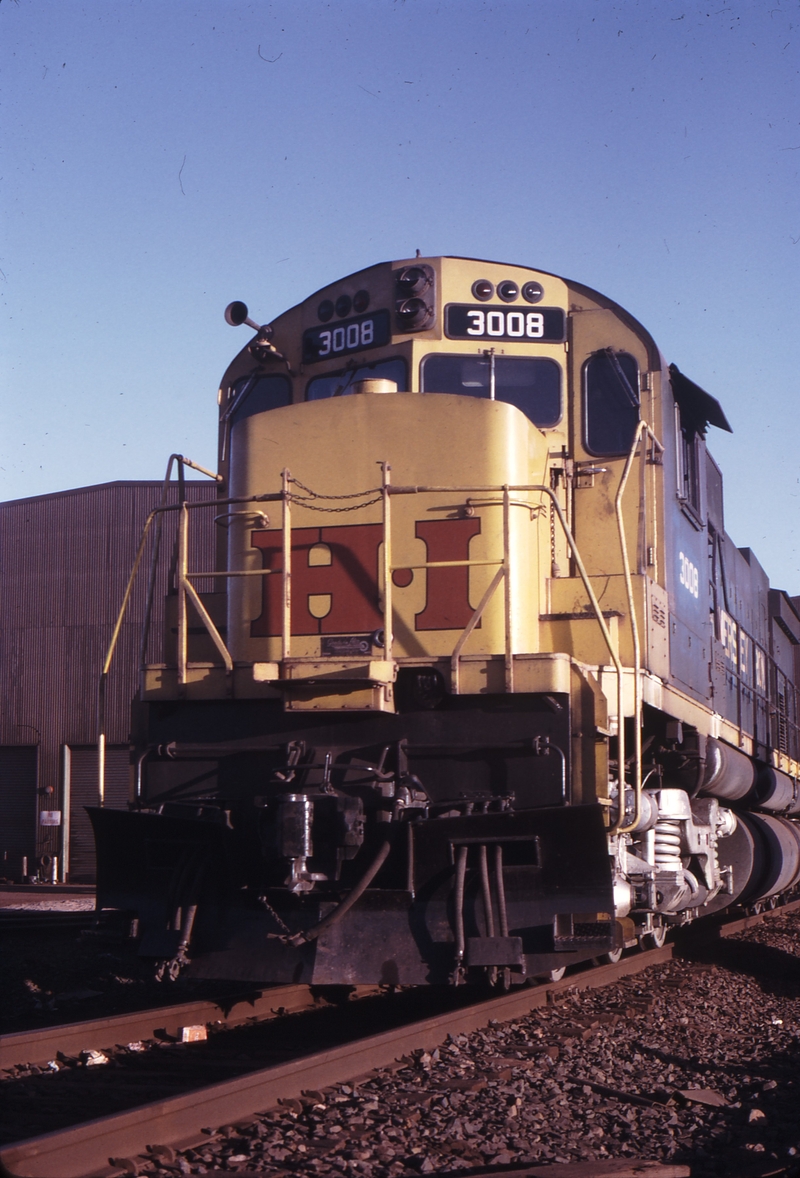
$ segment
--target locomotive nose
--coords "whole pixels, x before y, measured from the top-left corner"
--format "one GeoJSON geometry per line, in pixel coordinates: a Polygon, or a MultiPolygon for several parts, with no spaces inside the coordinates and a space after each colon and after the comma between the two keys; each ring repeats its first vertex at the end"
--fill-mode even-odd
{"type": "MultiPolygon", "coordinates": [[[[456,645],[460,673],[491,691],[509,653],[537,651],[541,579],[551,572],[537,559],[540,548],[549,552],[548,522],[542,494],[534,489],[547,460],[545,436],[512,404],[467,396],[396,393],[392,380],[358,381],[355,395],[296,405],[244,419],[234,427],[232,495],[245,497],[281,489],[283,469],[291,477],[291,657],[314,659],[346,652],[347,642],[384,628],[388,569],[394,659],[441,660],[448,679],[456,645]],[[381,469],[386,470],[387,490],[381,487],[381,469]],[[512,617],[508,601],[518,603],[512,617]]],[[[254,529],[251,515],[229,529],[229,567],[246,575],[232,579],[229,595],[228,634],[234,661],[253,664],[286,661],[281,577],[284,543],[278,513],[271,528],[254,529]]]]}

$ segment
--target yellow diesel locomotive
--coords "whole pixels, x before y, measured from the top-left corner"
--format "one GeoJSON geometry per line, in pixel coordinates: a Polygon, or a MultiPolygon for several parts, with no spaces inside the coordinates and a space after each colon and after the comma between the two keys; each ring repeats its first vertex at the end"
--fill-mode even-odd
{"type": "Polygon", "coordinates": [[[227,321],[255,332],[225,373],[219,392],[219,471],[206,502],[164,502],[147,523],[142,556],[169,511],[179,517],[161,663],[144,663],[133,713],[135,793],[128,811],[95,808],[99,904],[137,913],[141,955],[156,959],[160,974],[322,984],[517,983],[637,944],[661,944],[669,928],[728,908],[776,903],[800,878],[800,801],[794,656],[800,640],[797,601],[771,586],[751,550],[735,548],[724,529],[722,475],[706,448],[707,427],[730,428],[719,402],[664,360],[649,333],[617,304],[582,285],[526,267],[453,257],[415,258],[370,267],[330,285],[262,327],[240,302],[227,307],[227,321]],[[201,511],[214,514],[218,556],[213,568],[190,567],[191,537],[201,511]]]}

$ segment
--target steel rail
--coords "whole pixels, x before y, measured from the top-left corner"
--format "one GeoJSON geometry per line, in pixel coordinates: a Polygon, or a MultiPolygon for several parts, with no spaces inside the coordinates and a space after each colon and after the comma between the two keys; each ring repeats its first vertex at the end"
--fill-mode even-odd
{"type": "MultiPolygon", "coordinates": [[[[512,1020],[551,1002],[557,993],[601,988],[677,956],[675,943],[636,953],[615,963],[593,967],[581,973],[533,987],[520,987],[502,995],[333,1048],[239,1076],[232,1080],[12,1144],[0,1150],[0,1171],[4,1178],[93,1178],[107,1174],[110,1157],[129,1157],[144,1153],[148,1144],[161,1144],[190,1149],[208,1139],[201,1132],[205,1126],[236,1122],[276,1106],[279,1100],[300,1096],[306,1090],[356,1080],[418,1049],[432,1050],[450,1035],[470,1033],[487,1025],[490,1020],[512,1020]]],[[[800,898],[770,910],[731,921],[703,922],[703,930],[724,937],[800,908],[800,898]]]]}
{"type": "Polygon", "coordinates": [[[7,934],[18,932],[72,930],[89,928],[96,922],[96,913],[92,911],[55,911],[49,910],[40,912],[16,909],[12,910],[0,909],[0,933],[7,934]]]}
{"type": "Polygon", "coordinates": [[[165,1100],[158,1101],[13,1144],[0,1150],[0,1166],[5,1178],[92,1178],[107,1172],[110,1157],[133,1157],[155,1143],[186,1149],[207,1139],[201,1133],[203,1127],[238,1121],[275,1106],[279,1100],[299,1096],[305,1090],[356,1079],[418,1049],[430,1050],[443,1043],[448,1035],[470,1033],[487,1025],[490,1020],[512,1020],[548,1003],[551,993],[597,988],[671,959],[675,948],[670,944],[552,983],[520,988],[496,997],[365,1038],[250,1073],[165,1100]]]}
{"type": "MultiPolygon", "coordinates": [[[[0,1035],[0,1069],[22,1064],[40,1064],[54,1058],[59,1050],[66,1055],[75,1055],[87,1048],[101,1049],[110,1045],[155,1038],[157,1031],[176,1038],[180,1027],[219,1022],[230,1028],[254,1018],[264,1020],[282,1012],[293,1013],[313,1008],[315,1001],[309,985],[295,984],[231,996],[213,1001],[201,1000],[131,1012],[119,1015],[0,1035]]],[[[357,987],[356,991],[373,993],[377,987],[357,987]]]]}

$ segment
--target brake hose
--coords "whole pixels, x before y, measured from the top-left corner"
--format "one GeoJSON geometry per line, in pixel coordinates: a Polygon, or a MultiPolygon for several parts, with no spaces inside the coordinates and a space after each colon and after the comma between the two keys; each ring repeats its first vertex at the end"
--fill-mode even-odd
{"type": "Polygon", "coordinates": [[[376,856],[362,877],[345,899],[322,920],[311,928],[288,938],[288,943],[296,947],[316,939],[329,928],[339,923],[361,896],[375,877],[387,858],[391,849],[391,843],[389,839],[382,843],[376,856]]]}

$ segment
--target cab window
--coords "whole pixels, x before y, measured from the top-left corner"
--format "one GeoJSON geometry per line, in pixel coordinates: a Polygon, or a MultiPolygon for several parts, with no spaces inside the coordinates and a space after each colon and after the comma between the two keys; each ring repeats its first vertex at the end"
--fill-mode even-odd
{"type": "Polygon", "coordinates": [[[628,455],[639,420],[639,379],[638,364],[634,356],[607,348],[592,354],[584,366],[584,438],[587,451],[593,455],[610,457],[628,455]]]}
{"type": "Polygon", "coordinates": [[[407,391],[407,371],[405,359],[398,357],[355,368],[350,368],[334,374],[327,374],[309,381],[306,392],[306,400],[311,401],[352,394],[354,383],[367,379],[387,379],[395,382],[399,392],[407,391]]]}
{"type": "Polygon", "coordinates": [[[677,487],[678,497],[698,518],[702,519],[701,505],[701,473],[703,466],[704,441],[700,433],[683,420],[679,406],[675,404],[675,416],[677,447],[677,487]]]}
{"type": "Polygon", "coordinates": [[[484,398],[491,397],[494,384],[494,399],[515,405],[539,428],[552,427],[561,419],[561,368],[555,361],[547,358],[511,357],[484,355],[468,355],[434,354],[424,358],[421,365],[421,391],[431,393],[445,393],[484,398]]]}
{"type": "Polygon", "coordinates": [[[238,381],[233,387],[233,393],[229,412],[232,425],[248,417],[273,409],[285,406],[291,403],[291,384],[288,378],[282,375],[249,376],[238,381]]]}

